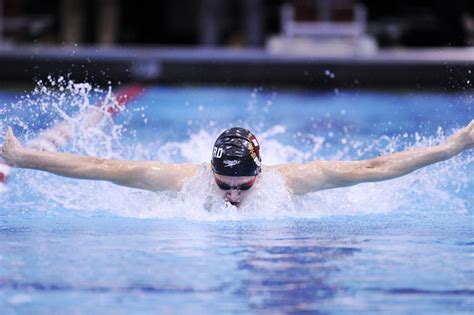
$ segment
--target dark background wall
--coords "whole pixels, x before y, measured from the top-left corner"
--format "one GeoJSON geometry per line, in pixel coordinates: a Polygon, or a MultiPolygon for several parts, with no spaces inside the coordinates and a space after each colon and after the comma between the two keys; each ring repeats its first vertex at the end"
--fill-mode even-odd
{"type": "MultiPolygon", "coordinates": [[[[312,5],[318,1],[304,0],[285,1],[281,0],[169,0],[156,1],[135,0],[3,0],[3,43],[38,43],[59,44],[64,43],[117,45],[122,44],[177,45],[188,45],[209,44],[219,46],[263,46],[266,37],[280,32],[280,8],[282,4],[289,2],[299,6],[312,5]],[[217,29],[211,41],[203,35],[203,29],[210,18],[217,29]],[[249,19],[255,18],[261,26],[248,30],[249,19]],[[69,29],[69,33],[64,31],[67,24],[76,25],[76,29],[69,29]],[[260,28],[261,34],[254,34],[260,28]]],[[[466,0],[433,0],[393,1],[365,0],[359,2],[365,5],[368,15],[368,33],[376,38],[381,47],[406,46],[473,46],[472,38],[474,31],[474,1],[466,0]]],[[[357,1],[337,0],[332,2],[353,4],[357,1]]]]}

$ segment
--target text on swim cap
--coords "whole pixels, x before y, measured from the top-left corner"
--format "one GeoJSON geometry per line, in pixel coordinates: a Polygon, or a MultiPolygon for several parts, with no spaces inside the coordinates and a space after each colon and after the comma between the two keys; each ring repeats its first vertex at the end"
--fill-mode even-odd
{"type": "Polygon", "coordinates": [[[223,148],[219,148],[215,147],[213,149],[213,157],[216,158],[221,158],[223,154],[223,148]]]}
{"type": "Polygon", "coordinates": [[[231,168],[236,165],[240,164],[241,161],[237,160],[224,160],[223,162],[225,166],[223,167],[229,167],[231,168]]]}

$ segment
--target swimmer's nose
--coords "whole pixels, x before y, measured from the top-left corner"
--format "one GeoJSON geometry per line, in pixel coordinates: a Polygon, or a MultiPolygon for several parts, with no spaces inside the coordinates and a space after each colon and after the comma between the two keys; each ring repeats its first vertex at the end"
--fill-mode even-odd
{"type": "Polygon", "coordinates": [[[227,192],[227,196],[229,200],[234,201],[235,201],[239,199],[241,194],[240,190],[235,189],[231,189],[227,192]]]}

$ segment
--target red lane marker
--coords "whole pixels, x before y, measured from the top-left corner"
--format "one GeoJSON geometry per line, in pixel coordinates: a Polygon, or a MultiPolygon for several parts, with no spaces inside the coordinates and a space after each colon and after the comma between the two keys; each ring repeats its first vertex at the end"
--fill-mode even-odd
{"type": "MultiPolygon", "coordinates": [[[[123,108],[142,93],[144,89],[141,85],[129,85],[118,89],[115,95],[117,102],[117,106],[110,106],[106,111],[114,117],[123,110],[123,108]]],[[[11,167],[0,160],[0,187],[6,184],[8,176],[10,172],[11,167]]],[[[52,141],[51,145],[57,149],[66,144],[67,143],[59,143],[52,141]]],[[[43,135],[49,131],[54,128],[54,126],[48,130],[42,133],[43,135]]],[[[98,105],[99,107],[103,104],[100,101],[98,105]]],[[[67,138],[64,139],[68,140],[67,138]]]]}
{"type": "Polygon", "coordinates": [[[5,184],[10,170],[10,166],[2,162],[0,162],[0,185],[3,184],[5,184]]]}
{"type": "Polygon", "coordinates": [[[131,86],[126,86],[120,89],[119,90],[116,94],[116,99],[118,104],[118,108],[116,107],[109,107],[107,111],[113,115],[114,116],[119,112],[132,100],[139,96],[143,91],[143,87],[139,85],[129,85],[131,86]]]}

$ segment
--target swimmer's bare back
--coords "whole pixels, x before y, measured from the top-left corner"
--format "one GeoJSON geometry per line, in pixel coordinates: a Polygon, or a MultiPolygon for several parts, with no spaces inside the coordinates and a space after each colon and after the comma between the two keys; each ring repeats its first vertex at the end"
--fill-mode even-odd
{"type": "MultiPolygon", "coordinates": [[[[296,194],[303,194],[320,190],[354,185],[365,182],[373,182],[386,180],[405,175],[425,166],[449,159],[463,151],[474,147],[474,119],[467,126],[459,130],[451,136],[442,144],[435,146],[410,149],[400,152],[365,160],[355,161],[327,161],[319,160],[301,164],[284,164],[268,167],[276,170],[281,174],[289,189],[296,194]]],[[[167,164],[153,161],[111,160],[66,153],[37,151],[23,148],[9,127],[7,132],[1,154],[6,163],[15,167],[34,169],[50,172],[58,175],[80,179],[103,180],[124,186],[154,191],[169,190],[180,191],[188,178],[195,176],[200,165],[188,164],[167,164]]]]}

